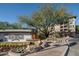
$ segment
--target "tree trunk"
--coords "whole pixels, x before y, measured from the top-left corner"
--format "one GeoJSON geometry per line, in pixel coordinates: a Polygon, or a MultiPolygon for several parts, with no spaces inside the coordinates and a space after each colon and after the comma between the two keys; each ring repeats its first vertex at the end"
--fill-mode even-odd
{"type": "Polygon", "coordinates": [[[49,33],[45,33],[45,34],[46,39],[49,35],[49,33]]]}

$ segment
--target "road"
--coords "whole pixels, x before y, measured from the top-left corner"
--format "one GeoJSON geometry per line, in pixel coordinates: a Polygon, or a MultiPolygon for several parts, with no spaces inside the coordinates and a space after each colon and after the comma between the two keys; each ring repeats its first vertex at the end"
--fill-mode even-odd
{"type": "Polygon", "coordinates": [[[71,43],[69,49],[68,56],[79,56],[79,38],[74,38],[69,41],[71,43]],[[72,44],[72,42],[73,42],[73,43],[72,44]]]}

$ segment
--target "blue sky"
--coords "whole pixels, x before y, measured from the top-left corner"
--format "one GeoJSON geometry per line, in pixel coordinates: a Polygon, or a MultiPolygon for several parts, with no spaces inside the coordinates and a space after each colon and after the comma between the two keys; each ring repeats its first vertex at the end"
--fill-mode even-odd
{"type": "MultiPolygon", "coordinates": [[[[12,3],[8,4],[9,3],[5,4],[0,4],[0,21],[9,22],[10,23],[14,23],[18,21],[18,17],[22,15],[29,16],[31,16],[33,12],[37,11],[38,10],[39,10],[42,5],[43,4],[31,4],[33,3],[29,4],[25,3],[27,4],[19,4],[21,3],[17,4],[10,4],[12,3]]],[[[79,25],[79,4],[75,3],[77,4],[69,3],[71,4],[54,4],[57,6],[63,5],[67,8],[68,12],[72,13],[73,15],[77,16],[76,20],[76,24],[79,25]]]]}

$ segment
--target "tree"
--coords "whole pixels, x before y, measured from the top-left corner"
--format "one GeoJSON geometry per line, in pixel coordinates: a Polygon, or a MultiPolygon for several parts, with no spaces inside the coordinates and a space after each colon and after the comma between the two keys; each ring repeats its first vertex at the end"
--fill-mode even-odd
{"type": "Polygon", "coordinates": [[[79,25],[76,25],[76,30],[79,34],[79,25]]]}
{"type": "Polygon", "coordinates": [[[10,24],[7,22],[0,22],[0,29],[7,29],[7,26],[10,24]]]}
{"type": "Polygon", "coordinates": [[[18,24],[17,23],[11,24],[7,22],[0,22],[0,29],[3,29],[1,30],[6,29],[18,29],[23,28],[18,24]]]}
{"type": "Polygon", "coordinates": [[[29,25],[30,26],[35,27],[38,31],[38,32],[42,34],[47,38],[49,35],[50,31],[48,29],[52,24],[53,28],[55,24],[63,23],[63,21],[67,19],[69,17],[69,13],[68,15],[67,10],[66,12],[64,8],[56,9],[51,6],[46,6],[42,8],[41,9],[34,13],[33,14],[31,18],[24,16],[20,16],[19,18],[21,23],[24,23],[29,25]]]}
{"type": "Polygon", "coordinates": [[[13,29],[21,29],[22,28],[20,24],[16,23],[12,24],[10,24],[10,27],[13,29]]]}

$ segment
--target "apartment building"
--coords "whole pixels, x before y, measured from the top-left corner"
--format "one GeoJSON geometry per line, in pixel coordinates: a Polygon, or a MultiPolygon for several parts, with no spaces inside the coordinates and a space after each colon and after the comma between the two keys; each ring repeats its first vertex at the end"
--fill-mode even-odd
{"type": "Polygon", "coordinates": [[[63,35],[65,36],[70,35],[71,36],[75,36],[75,28],[76,24],[75,26],[76,16],[72,16],[68,18],[68,22],[63,22],[62,24],[58,24],[54,25],[54,30],[51,25],[51,27],[49,27],[51,32],[51,33],[55,31],[55,32],[59,32],[63,35]]]}
{"type": "Polygon", "coordinates": [[[76,28],[76,16],[72,16],[74,17],[70,17],[69,20],[69,28],[70,34],[71,36],[75,36],[76,28]]]}

